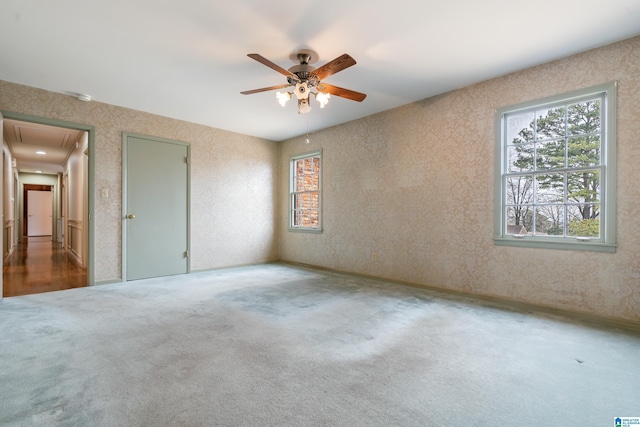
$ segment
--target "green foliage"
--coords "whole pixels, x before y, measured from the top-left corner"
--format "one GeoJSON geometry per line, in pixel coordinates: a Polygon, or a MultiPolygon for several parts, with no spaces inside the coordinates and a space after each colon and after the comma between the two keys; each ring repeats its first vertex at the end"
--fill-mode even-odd
{"type": "Polygon", "coordinates": [[[550,235],[561,235],[563,234],[563,230],[562,227],[556,225],[548,229],[547,234],[550,235]]]}
{"type": "Polygon", "coordinates": [[[598,218],[584,219],[583,220],[576,218],[569,223],[569,235],[573,236],[588,237],[598,237],[600,233],[599,230],[600,226],[598,218]]]}

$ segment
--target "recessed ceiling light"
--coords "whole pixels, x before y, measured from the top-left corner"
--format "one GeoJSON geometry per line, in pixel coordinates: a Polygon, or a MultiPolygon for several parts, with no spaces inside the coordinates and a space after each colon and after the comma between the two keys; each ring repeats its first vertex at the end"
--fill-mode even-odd
{"type": "Polygon", "coordinates": [[[46,152],[39,150],[41,151],[37,151],[36,154],[41,155],[45,155],[46,153],[46,152]]]}
{"type": "Polygon", "coordinates": [[[88,102],[92,100],[91,96],[87,94],[78,94],[77,97],[77,99],[81,101],[88,102]]]}
{"type": "Polygon", "coordinates": [[[36,170],[35,173],[37,173],[41,174],[43,172],[40,170],[36,170]]]}

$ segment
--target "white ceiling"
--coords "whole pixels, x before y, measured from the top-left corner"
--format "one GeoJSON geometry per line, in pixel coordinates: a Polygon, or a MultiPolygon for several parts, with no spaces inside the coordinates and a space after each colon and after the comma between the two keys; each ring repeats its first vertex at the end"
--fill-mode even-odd
{"type": "Polygon", "coordinates": [[[3,137],[16,161],[16,166],[20,172],[51,174],[64,173],[63,167],[72,152],[81,141],[82,131],[14,120],[3,119],[3,137]]]}
{"type": "Polygon", "coordinates": [[[107,1],[67,0],[3,0],[0,6],[0,79],[58,92],[90,94],[94,100],[278,141],[382,111],[464,86],[640,34],[640,0],[451,0],[447,1],[387,0],[262,1],[258,0],[111,0],[107,1]],[[257,52],[285,69],[295,64],[288,57],[296,48],[314,49],[320,56],[317,67],[347,52],[358,64],[327,78],[324,82],[368,94],[362,104],[333,96],[327,107],[321,110],[315,102],[309,115],[298,115],[293,101],[283,108],[275,101],[275,91],[241,96],[241,91],[287,83],[284,76],[245,56],[257,52]]]}

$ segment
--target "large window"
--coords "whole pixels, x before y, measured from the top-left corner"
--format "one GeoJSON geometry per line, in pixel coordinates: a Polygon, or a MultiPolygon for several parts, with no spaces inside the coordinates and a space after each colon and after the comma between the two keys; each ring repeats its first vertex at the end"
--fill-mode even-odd
{"type": "Polygon", "coordinates": [[[321,152],[318,151],[298,156],[292,157],[290,161],[290,174],[291,178],[290,189],[290,211],[289,228],[293,231],[300,231],[321,232],[321,162],[321,152]]]}
{"type": "Polygon", "coordinates": [[[496,174],[500,181],[496,188],[496,207],[495,242],[502,245],[523,246],[615,252],[615,84],[608,84],[551,98],[501,109],[497,115],[498,138],[497,145],[499,170],[496,174]]]}

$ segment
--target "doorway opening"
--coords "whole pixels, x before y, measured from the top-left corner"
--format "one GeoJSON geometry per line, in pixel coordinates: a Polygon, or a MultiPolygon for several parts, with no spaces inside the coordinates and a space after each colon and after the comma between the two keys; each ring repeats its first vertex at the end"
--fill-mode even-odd
{"type": "Polygon", "coordinates": [[[93,186],[93,162],[90,155],[93,151],[93,127],[60,121],[3,112],[1,117],[3,142],[3,161],[1,165],[3,179],[2,192],[2,205],[4,220],[2,247],[3,276],[0,286],[0,297],[22,295],[81,287],[93,284],[92,220],[93,204],[89,193],[93,186]]]}

